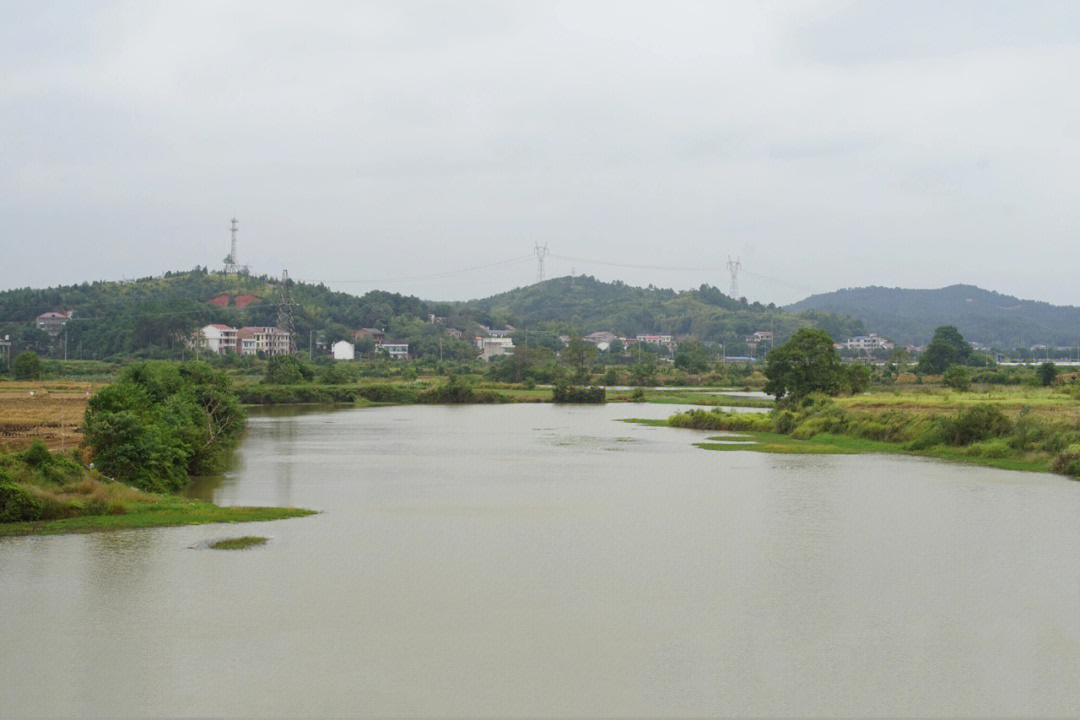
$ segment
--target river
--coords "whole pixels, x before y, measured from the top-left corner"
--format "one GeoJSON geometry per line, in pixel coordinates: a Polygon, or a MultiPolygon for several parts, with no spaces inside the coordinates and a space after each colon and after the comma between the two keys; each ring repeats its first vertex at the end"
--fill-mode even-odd
{"type": "Polygon", "coordinates": [[[255,416],[226,476],[197,484],[191,492],[223,504],[292,505],[321,510],[318,516],[262,524],[153,529],[75,536],[0,538],[0,716],[565,715],[1079,715],[1080,703],[1080,484],[1057,476],[1004,471],[895,456],[806,456],[704,451],[690,445],[701,433],[615,422],[622,417],[665,417],[673,405],[405,407],[274,413],[255,416]],[[262,548],[232,552],[204,550],[205,540],[257,533],[271,538],[262,548]]]}

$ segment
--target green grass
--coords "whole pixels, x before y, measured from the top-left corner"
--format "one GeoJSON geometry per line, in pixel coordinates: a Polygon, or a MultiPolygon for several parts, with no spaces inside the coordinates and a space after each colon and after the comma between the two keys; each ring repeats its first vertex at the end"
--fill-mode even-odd
{"type": "Polygon", "coordinates": [[[22,535],[49,535],[75,533],[86,533],[124,529],[208,524],[218,523],[258,522],[313,515],[315,511],[292,508],[258,507],[222,507],[206,502],[162,494],[153,502],[137,502],[129,504],[127,513],[114,515],[92,515],[56,520],[7,523],[0,524],[0,537],[22,535]]]}
{"type": "Polygon", "coordinates": [[[908,455],[933,458],[987,466],[1002,469],[1024,471],[1053,472],[1046,462],[1030,461],[1014,458],[992,458],[973,456],[964,452],[962,448],[939,446],[921,451],[910,450],[899,444],[825,433],[803,440],[779,433],[757,432],[741,432],[736,435],[713,436],[702,442],[694,443],[695,447],[716,451],[744,451],[775,454],[856,454],[875,453],[908,455]]]}
{"type": "Polygon", "coordinates": [[[257,546],[267,544],[268,538],[260,536],[241,536],[241,537],[225,539],[211,543],[208,547],[212,549],[227,550],[242,550],[257,546]]]}

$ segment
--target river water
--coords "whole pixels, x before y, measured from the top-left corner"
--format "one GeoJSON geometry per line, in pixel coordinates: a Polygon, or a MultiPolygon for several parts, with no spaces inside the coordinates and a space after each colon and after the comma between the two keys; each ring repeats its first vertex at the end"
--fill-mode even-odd
{"type": "Polygon", "coordinates": [[[192,490],[221,504],[292,505],[322,510],[318,516],[254,525],[177,528],[0,540],[0,716],[256,715],[1080,715],[1080,484],[1050,475],[1024,474],[891,456],[792,456],[699,450],[690,445],[701,433],[618,423],[619,417],[668,415],[673,405],[542,406],[406,407],[260,415],[254,418],[228,474],[192,490]],[[268,545],[240,553],[201,549],[206,540],[254,533],[270,536],[268,545]]]}

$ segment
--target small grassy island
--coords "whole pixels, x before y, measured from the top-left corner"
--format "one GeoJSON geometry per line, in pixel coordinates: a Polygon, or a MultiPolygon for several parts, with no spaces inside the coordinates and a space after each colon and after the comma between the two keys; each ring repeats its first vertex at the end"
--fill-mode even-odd
{"type": "Polygon", "coordinates": [[[243,550],[264,545],[268,542],[268,538],[260,536],[240,536],[242,537],[224,539],[213,542],[208,545],[209,549],[226,550],[243,550]]]}
{"type": "Polygon", "coordinates": [[[176,495],[193,476],[219,472],[228,451],[236,444],[247,420],[228,377],[202,363],[139,362],[128,365],[116,382],[99,390],[85,404],[82,445],[67,452],[51,452],[40,440],[23,450],[0,454],[0,537],[13,535],[79,533],[128,528],[262,521],[309,515],[312,511],[291,508],[257,507],[222,507],[176,495]]]}

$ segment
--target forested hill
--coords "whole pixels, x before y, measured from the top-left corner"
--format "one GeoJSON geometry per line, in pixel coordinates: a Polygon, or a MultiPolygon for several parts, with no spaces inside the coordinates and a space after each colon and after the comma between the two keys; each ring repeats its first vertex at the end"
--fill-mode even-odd
{"type": "MultiPolygon", "coordinates": [[[[168,273],[162,276],[122,282],[104,281],[43,289],[24,288],[0,292],[0,336],[9,335],[19,347],[29,347],[55,356],[63,351],[56,343],[66,339],[69,358],[112,359],[127,357],[169,357],[182,353],[193,330],[210,323],[224,323],[234,326],[275,325],[277,280],[266,276],[228,275],[199,268],[192,271],[168,273]],[[37,316],[48,311],[74,311],[67,327],[67,337],[52,341],[33,324],[37,316]],[[223,308],[207,300],[224,294],[229,296],[223,308]],[[238,295],[247,295],[248,304],[235,302],[238,295]]],[[[429,313],[447,310],[450,304],[432,304],[417,298],[375,290],[360,297],[330,290],[326,286],[291,282],[297,347],[306,350],[309,340],[319,339],[325,344],[350,336],[352,330],[364,327],[384,328],[390,337],[408,339],[421,351],[428,346],[438,349],[442,331],[427,322],[429,313]]],[[[444,343],[444,351],[460,350],[463,355],[472,351],[467,344],[444,343]]]]}
{"type": "Polygon", "coordinates": [[[819,310],[846,314],[861,320],[867,330],[906,344],[926,344],[937,326],[948,324],[955,325],[966,339],[1005,349],[1040,344],[1055,346],[1075,346],[1080,340],[1080,308],[1020,299],[968,285],[954,285],[938,289],[911,289],[876,287],[855,288],[815,295],[787,307],[791,311],[819,310]]]}
{"type": "Polygon", "coordinates": [[[463,304],[462,310],[497,327],[508,323],[517,327],[562,326],[574,328],[584,333],[606,330],[629,338],[641,333],[655,333],[694,338],[703,341],[732,343],[733,351],[744,337],[758,330],[774,329],[778,340],[784,339],[800,327],[815,326],[826,330],[837,340],[862,331],[861,323],[851,318],[828,313],[812,312],[793,313],[771,305],[751,304],[726,296],[717,288],[706,285],[694,290],[679,291],[649,287],[635,287],[620,282],[606,283],[589,276],[558,278],[463,304]]]}

